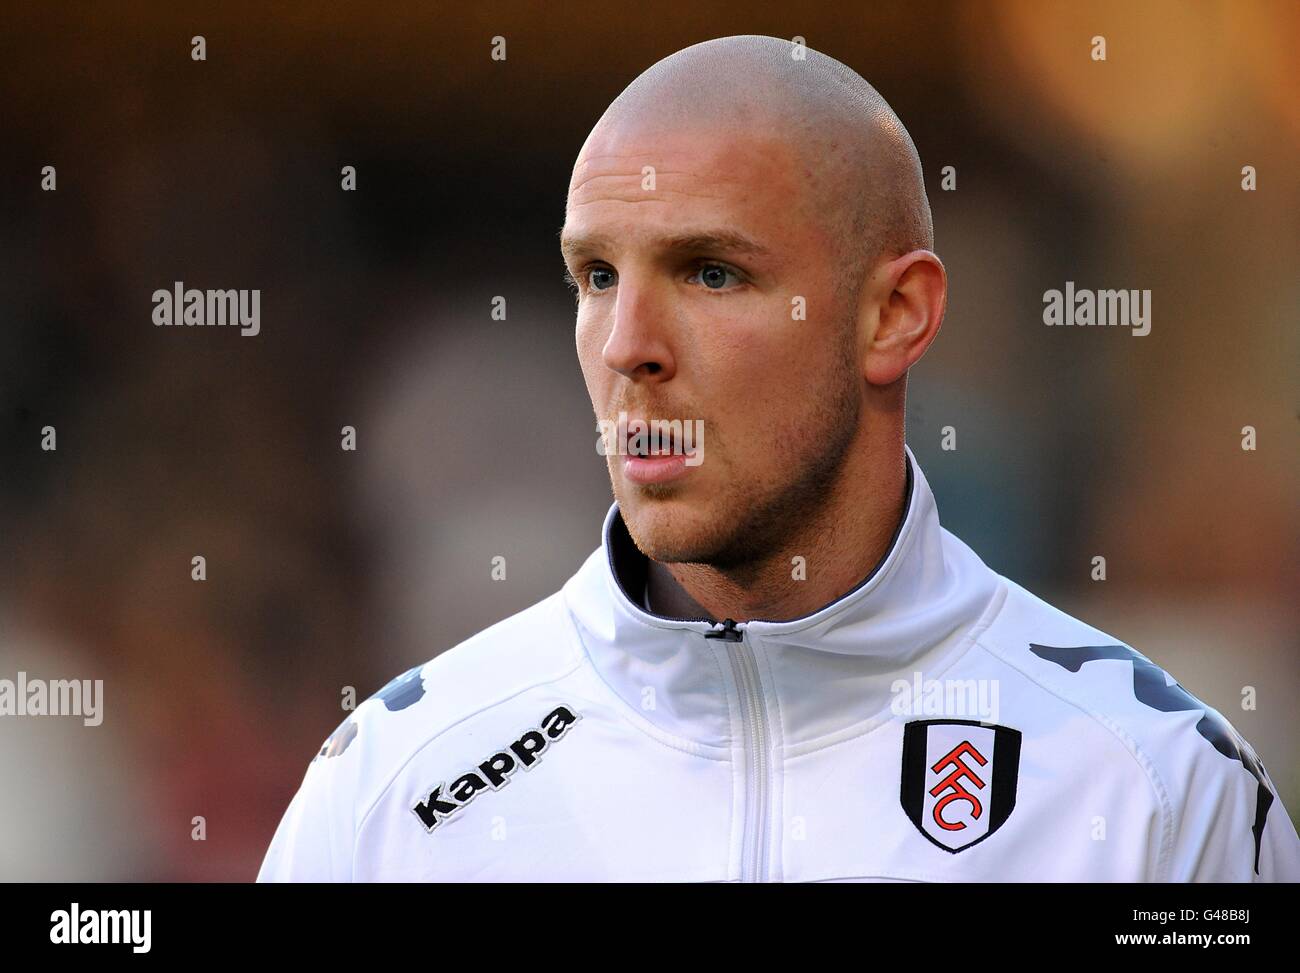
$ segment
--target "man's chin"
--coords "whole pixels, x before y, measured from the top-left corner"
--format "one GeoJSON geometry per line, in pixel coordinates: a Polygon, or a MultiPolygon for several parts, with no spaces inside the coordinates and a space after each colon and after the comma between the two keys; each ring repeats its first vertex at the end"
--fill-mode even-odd
{"type": "Polygon", "coordinates": [[[633,497],[618,497],[620,513],[631,537],[640,551],[648,557],[663,563],[699,562],[707,559],[710,542],[718,530],[712,504],[679,491],[658,490],[650,491],[636,486],[633,497]]]}

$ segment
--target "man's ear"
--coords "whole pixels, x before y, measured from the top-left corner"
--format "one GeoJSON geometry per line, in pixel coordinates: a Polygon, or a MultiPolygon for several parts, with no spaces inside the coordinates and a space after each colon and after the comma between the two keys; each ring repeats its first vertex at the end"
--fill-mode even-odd
{"type": "Polygon", "coordinates": [[[879,265],[864,291],[865,304],[860,313],[873,315],[877,324],[864,358],[864,375],[872,385],[885,386],[897,381],[924,353],[937,334],[946,308],[946,271],[938,256],[928,250],[916,250],[879,265]]]}

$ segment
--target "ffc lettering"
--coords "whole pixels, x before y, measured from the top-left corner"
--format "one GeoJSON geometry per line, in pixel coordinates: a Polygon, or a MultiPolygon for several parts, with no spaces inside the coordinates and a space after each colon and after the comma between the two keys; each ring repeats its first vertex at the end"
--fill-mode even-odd
{"type": "Polygon", "coordinates": [[[950,822],[943,815],[943,809],[954,800],[970,803],[972,818],[979,819],[982,813],[982,806],[978,798],[962,785],[961,778],[966,776],[980,791],[986,787],[985,782],[968,766],[961,759],[963,755],[970,754],[980,766],[986,765],[987,761],[969,741],[964,741],[931,768],[934,773],[941,773],[943,768],[951,763],[955,768],[929,791],[932,797],[937,797],[951,787],[951,792],[939,799],[934,806],[933,815],[935,822],[946,831],[960,831],[968,827],[964,821],[950,822]]]}

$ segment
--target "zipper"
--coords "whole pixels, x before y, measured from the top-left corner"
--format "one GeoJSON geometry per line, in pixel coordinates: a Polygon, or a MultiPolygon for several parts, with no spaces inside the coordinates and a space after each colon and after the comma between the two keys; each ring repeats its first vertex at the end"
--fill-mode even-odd
{"type": "Polygon", "coordinates": [[[718,627],[704,634],[705,639],[720,639],[730,642],[743,641],[743,634],[738,625],[733,619],[727,618],[721,623],[710,623],[718,627]]]}
{"type": "Polygon", "coordinates": [[[770,734],[754,650],[747,641],[742,626],[731,619],[727,619],[705,634],[705,638],[720,639],[729,643],[727,650],[741,699],[742,733],[745,739],[746,775],[745,825],[743,834],[741,881],[762,882],[767,874],[768,820],[767,810],[770,772],[770,734]]]}

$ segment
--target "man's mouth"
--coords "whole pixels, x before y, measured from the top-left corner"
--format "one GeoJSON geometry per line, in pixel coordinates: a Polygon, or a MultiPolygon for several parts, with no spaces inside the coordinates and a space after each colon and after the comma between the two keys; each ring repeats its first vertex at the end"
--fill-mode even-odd
{"type": "Polygon", "coordinates": [[[654,422],[642,419],[631,419],[624,430],[626,447],[623,453],[622,472],[627,480],[641,485],[660,484],[678,479],[688,473],[693,464],[688,464],[681,433],[674,424],[654,422]]]}
{"type": "Polygon", "coordinates": [[[642,434],[628,437],[628,455],[640,457],[651,457],[679,455],[683,452],[678,434],[671,428],[660,430],[651,428],[642,434]]]}

